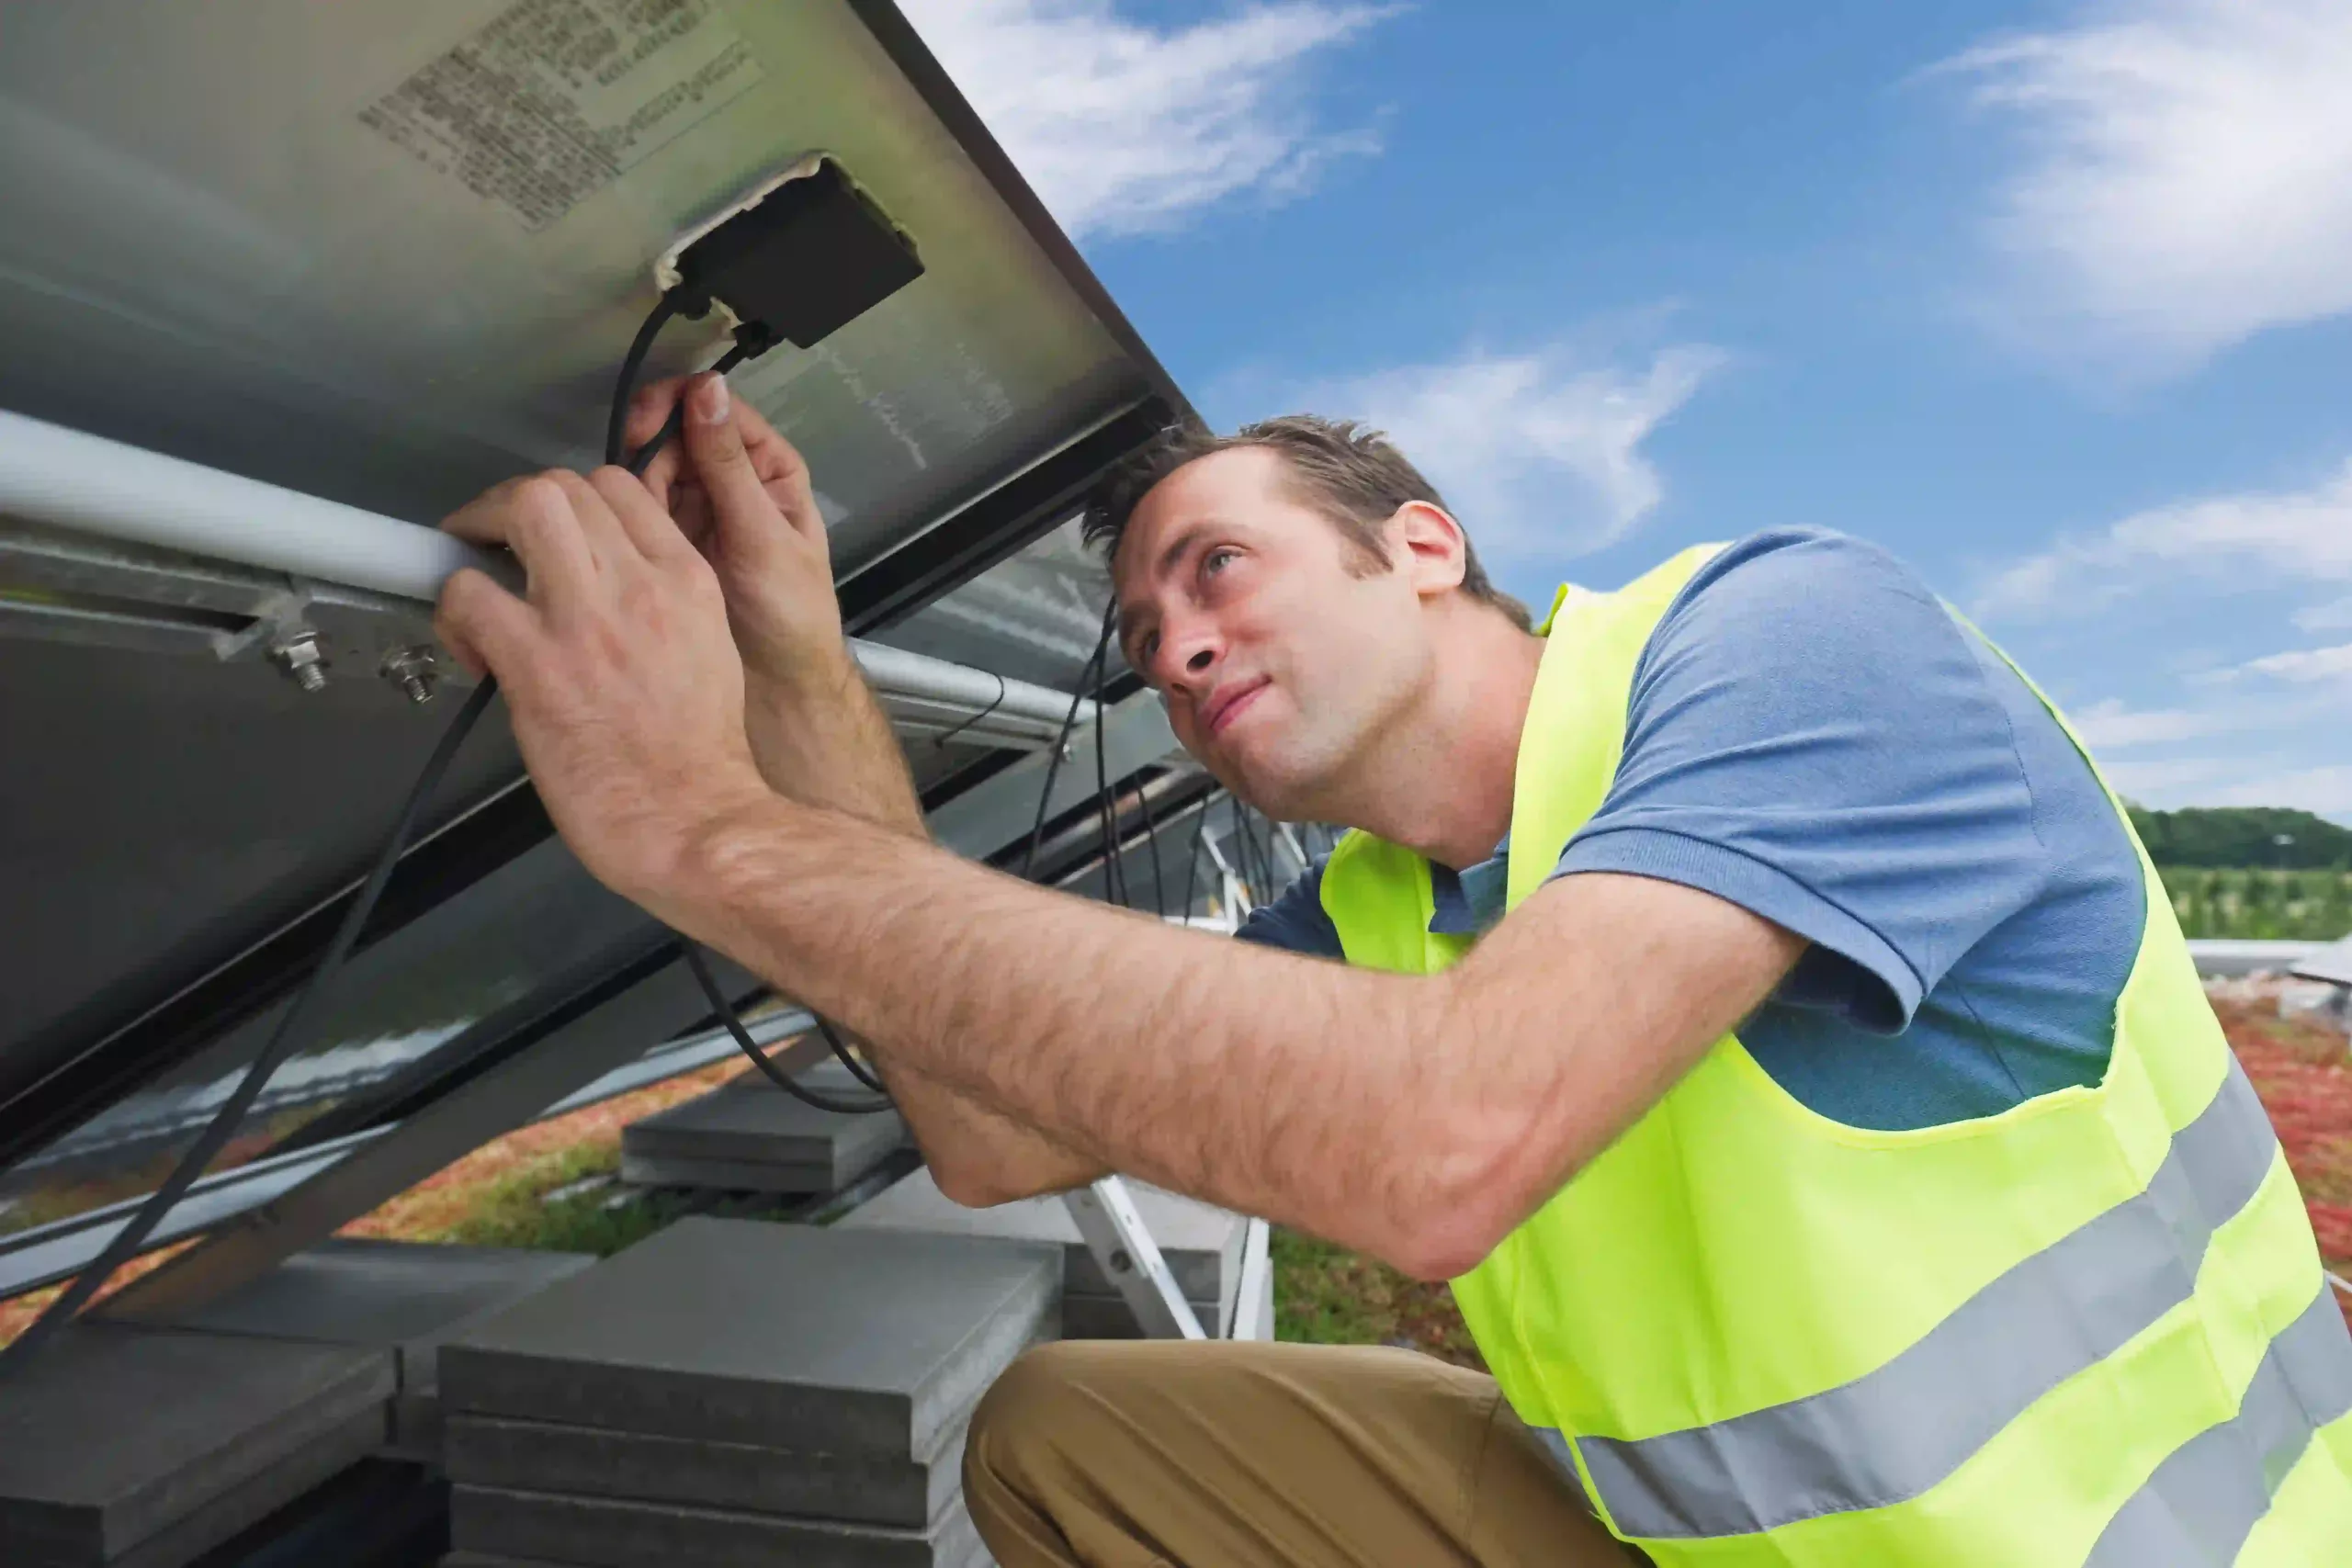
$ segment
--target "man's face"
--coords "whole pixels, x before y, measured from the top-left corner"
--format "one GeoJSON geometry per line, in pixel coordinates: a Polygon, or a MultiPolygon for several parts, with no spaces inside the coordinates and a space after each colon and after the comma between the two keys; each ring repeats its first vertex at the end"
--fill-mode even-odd
{"type": "Polygon", "coordinates": [[[1410,573],[1370,562],[1329,518],[1291,492],[1281,456],[1268,449],[1241,446],[1192,461],[1155,486],[1135,510],[1114,562],[1123,647],[1130,664],[1164,694],[1177,739],[1228,789],[1274,817],[1307,820],[1428,680],[1432,655],[1410,573]]]}

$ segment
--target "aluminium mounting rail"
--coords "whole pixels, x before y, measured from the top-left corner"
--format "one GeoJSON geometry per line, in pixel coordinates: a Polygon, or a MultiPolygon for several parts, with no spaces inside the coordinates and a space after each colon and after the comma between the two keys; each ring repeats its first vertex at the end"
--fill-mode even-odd
{"type": "MultiPolygon", "coordinates": [[[[284,575],[296,593],[286,613],[299,621],[303,589],[321,583],[360,592],[343,596],[356,607],[381,595],[381,610],[411,620],[413,636],[430,637],[427,615],[406,607],[431,605],[450,575],[470,565],[512,586],[519,581],[517,564],[433,529],[0,410],[0,516],[74,536],[284,575]]],[[[1069,694],[866,640],[851,638],[851,650],[886,705],[919,734],[987,715],[989,741],[1027,750],[1049,742],[1071,709],[1069,694]]],[[[10,555],[52,570],[160,570],[153,557],[70,559],[70,543],[10,529],[5,541],[10,555]]],[[[163,635],[170,623],[137,624],[117,613],[17,604],[7,607],[17,615],[89,636],[101,619],[127,638],[163,635]]],[[[1091,723],[1094,705],[1081,699],[1077,721],[1091,723]]],[[[230,642],[215,642],[216,651],[232,656],[230,642]]]]}

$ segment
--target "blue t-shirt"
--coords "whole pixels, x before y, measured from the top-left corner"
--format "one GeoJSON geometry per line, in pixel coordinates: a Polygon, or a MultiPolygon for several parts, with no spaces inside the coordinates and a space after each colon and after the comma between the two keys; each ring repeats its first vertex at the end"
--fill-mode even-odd
{"type": "MultiPolygon", "coordinates": [[[[1752,536],[1718,553],[1681,591],[1652,635],[1634,671],[1623,761],[1603,806],[1566,846],[1555,873],[1623,872],[1685,884],[1743,906],[1814,944],[1738,1033],[1761,1066],[1801,1103],[1842,1123],[1873,1129],[1914,1129],[1996,1113],[2051,1089],[2099,1081],[2112,1043],[2114,1005],[2134,960],[2145,906],[2140,863],[2089,767],[2025,682],[1889,553],[1827,530],[1781,529],[1752,536]]],[[[1339,937],[1320,902],[1320,863],[1243,924],[1243,939],[1338,958],[1339,937]]],[[[1432,865],[1436,931],[1483,931],[1501,916],[1508,840],[1493,859],[1458,873],[1432,865]]]]}

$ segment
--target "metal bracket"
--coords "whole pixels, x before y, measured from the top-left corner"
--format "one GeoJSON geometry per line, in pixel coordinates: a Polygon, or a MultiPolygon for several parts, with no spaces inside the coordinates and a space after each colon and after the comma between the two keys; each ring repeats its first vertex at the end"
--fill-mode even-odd
{"type": "Polygon", "coordinates": [[[1227,1338],[1237,1341],[1271,1341],[1275,1337],[1272,1290],[1271,1228],[1265,1220],[1253,1218],[1249,1221],[1236,1287],[1236,1295],[1227,1332],[1227,1338]]]}
{"type": "Polygon", "coordinates": [[[1064,1203],[1091,1255],[1134,1312],[1147,1337],[1193,1339],[1207,1337],[1119,1178],[1114,1174],[1064,1195],[1064,1203]]]}
{"type": "Polygon", "coordinates": [[[1219,874],[1225,906],[1234,911],[1237,919],[1249,914],[1253,907],[1246,887],[1218,847],[1214,833],[1203,832],[1199,841],[1207,852],[1219,874]]]}
{"type": "MultiPolygon", "coordinates": [[[[384,684],[416,702],[415,655],[434,649],[431,606],[360,589],[0,518],[0,636],[110,647],[138,651],[209,657],[225,665],[273,660],[307,690],[322,690],[336,670],[380,677],[384,684]]],[[[427,679],[430,684],[473,684],[473,677],[454,660],[436,660],[427,679]]]]}

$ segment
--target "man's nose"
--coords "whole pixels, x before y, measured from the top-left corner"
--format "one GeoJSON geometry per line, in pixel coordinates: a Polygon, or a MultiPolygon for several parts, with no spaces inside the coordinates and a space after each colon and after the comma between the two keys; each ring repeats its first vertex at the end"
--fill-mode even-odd
{"type": "Polygon", "coordinates": [[[1153,661],[1158,668],[1148,672],[1157,683],[1169,690],[1182,689],[1193,693],[1205,691],[1214,675],[1220,649],[1212,628],[1163,628],[1161,644],[1153,661]]]}

